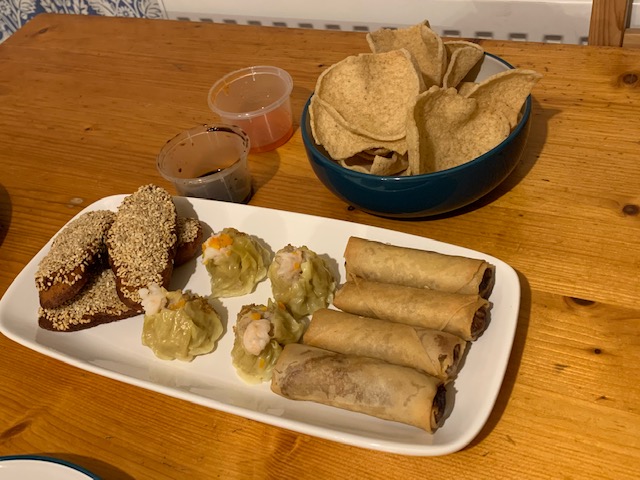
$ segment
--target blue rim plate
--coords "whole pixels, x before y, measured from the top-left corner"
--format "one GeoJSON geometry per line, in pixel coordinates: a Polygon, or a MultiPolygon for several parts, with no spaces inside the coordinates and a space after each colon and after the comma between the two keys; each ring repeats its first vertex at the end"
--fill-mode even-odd
{"type": "Polygon", "coordinates": [[[85,480],[89,479],[100,480],[99,477],[80,466],[68,461],[52,457],[40,455],[12,455],[10,456],[0,456],[0,480],[7,480],[11,479],[22,480],[34,480],[38,479],[57,480],[85,480]]]}

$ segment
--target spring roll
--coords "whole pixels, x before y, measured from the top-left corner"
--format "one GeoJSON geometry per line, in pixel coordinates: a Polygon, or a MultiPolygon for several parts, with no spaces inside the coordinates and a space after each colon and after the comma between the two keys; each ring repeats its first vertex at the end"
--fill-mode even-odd
{"type": "Polygon", "coordinates": [[[410,425],[432,432],[439,427],[442,421],[446,402],[446,389],[442,381],[411,368],[395,365],[373,358],[341,354],[305,345],[295,343],[286,345],[274,368],[271,384],[271,391],[288,399],[311,401],[410,425]]]}
{"type": "Polygon", "coordinates": [[[304,344],[344,354],[358,355],[375,358],[394,364],[414,368],[447,382],[454,377],[467,342],[455,335],[436,330],[423,328],[372,318],[364,317],[330,309],[320,309],[315,312],[309,327],[303,338],[304,344]]]}
{"type": "Polygon", "coordinates": [[[473,341],[485,330],[488,320],[490,302],[475,294],[459,294],[363,280],[345,282],[336,293],[333,304],[339,309],[352,314],[448,332],[467,341],[473,341]]]}
{"type": "Polygon", "coordinates": [[[344,254],[346,265],[347,279],[358,277],[378,282],[404,285],[419,288],[424,288],[454,293],[477,294],[484,298],[488,298],[493,287],[495,274],[495,267],[486,261],[391,245],[350,236],[344,254]]]}

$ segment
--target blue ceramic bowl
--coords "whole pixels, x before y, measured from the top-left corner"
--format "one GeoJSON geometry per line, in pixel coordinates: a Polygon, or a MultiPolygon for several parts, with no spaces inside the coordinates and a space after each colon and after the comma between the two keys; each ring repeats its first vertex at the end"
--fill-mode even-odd
{"type": "MultiPolygon", "coordinates": [[[[310,127],[308,110],[310,98],[306,103],[301,117],[301,133],[308,158],[315,173],[322,183],[339,198],[356,208],[375,215],[400,218],[417,218],[447,213],[468,205],[479,199],[497,187],[513,170],[519,161],[528,137],[531,111],[531,98],[528,97],[523,107],[520,121],[505,140],[488,152],[465,164],[449,169],[433,173],[411,176],[379,176],[349,170],[331,159],[323,147],[315,143],[310,127]]],[[[486,54],[475,79],[479,81],[501,71],[513,68],[510,64],[492,54],[486,54]]]]}

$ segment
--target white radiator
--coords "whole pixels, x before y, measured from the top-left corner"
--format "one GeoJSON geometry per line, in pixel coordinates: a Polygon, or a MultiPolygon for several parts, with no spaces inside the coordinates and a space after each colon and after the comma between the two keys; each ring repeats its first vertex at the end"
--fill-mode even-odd
{"type": "MultiPolygon", "coordinates": [[[[438,33],[449,37],[486,38],[505,40],[584,44],[587,40],[592,1],[588,0],[548,0],[544,1],[516,0],[325,0],[311,2],[302,0],[236,0],[232,2],[215,0],[163,0],[168,18],[182,20],[341,30],[370,31],[383,26],[396,27],[412,25],[427,18],[438,33]]],[[[632,25],[640,24],[640,0],[634,0],[631,19],[632,25]]]]}

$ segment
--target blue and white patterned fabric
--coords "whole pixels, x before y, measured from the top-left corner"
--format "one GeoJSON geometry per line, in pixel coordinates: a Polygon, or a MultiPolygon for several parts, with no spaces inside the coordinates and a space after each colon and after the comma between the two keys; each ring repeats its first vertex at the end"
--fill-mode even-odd
{"type": "Polygon", "coordinates": [[[0,0],[0,42],[5,40],[35,15],[45,12],[50,13],[62,13],[127,17],[150,18],[166,18],[166,11],[161,0],[0,0]]]}

